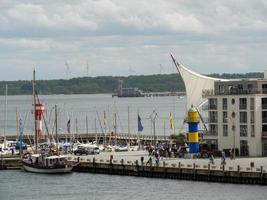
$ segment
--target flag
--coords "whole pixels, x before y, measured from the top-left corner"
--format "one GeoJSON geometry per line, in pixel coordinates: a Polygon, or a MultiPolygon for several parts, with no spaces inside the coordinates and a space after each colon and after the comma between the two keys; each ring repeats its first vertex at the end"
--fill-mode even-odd
{"type": "Polygon", "coordinates": [[[70,133],[70,118],[67,123],[67,132],[70,133]]]}
{"type": "Polygon", "coordinates": [[[141,118],[138,113],[138,132],[144,131],[143,130],[143,126],[141,122],[141,118]]]}
{"type": "Polygon", "coordinates": [[[170,114],[170,118],[169,116],[170,124],[170,128],[172,129],[176,128],[174,126],[173,120],[173,117],[171,113],[170,114]]]}

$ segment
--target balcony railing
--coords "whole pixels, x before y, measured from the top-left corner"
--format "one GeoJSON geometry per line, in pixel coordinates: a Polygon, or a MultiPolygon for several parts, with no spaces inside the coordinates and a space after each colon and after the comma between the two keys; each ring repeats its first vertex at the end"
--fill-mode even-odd
{"type": "Polygon", "coordinates": [[[205,97],[216,95],[237,95],[254,94],[266,94],[267,92],[267,90],[258,90],[252,89],[254,90],[249,90],[235,89],[235,88],[230,90],[226,90],[223,92],[211,90],[202,90],[202,96],[205,97]]]}
{"type": "Polygon", "coordinates": [[[218,136],[218,131],[209,131],[204,135],[207,136],[218,136]]]}
{"type": "Polygon", "coordinates": [[[208,105],[208,110],[217,110],[217,105],[216,104],[214,105],[213,103],[212,105],[208,105]]]}
{"type": "Polygon", "coordinates": [[[239,107],[239,109],[244,110],[248,109],[247,108],[247,104],[240,104],[239,107]]]}
{"type": "Polygon", "coordinates": [[[216,118],[209,118],[208,120],[207,118],[207,123],[218,123],[218,119],[216,118]]]}

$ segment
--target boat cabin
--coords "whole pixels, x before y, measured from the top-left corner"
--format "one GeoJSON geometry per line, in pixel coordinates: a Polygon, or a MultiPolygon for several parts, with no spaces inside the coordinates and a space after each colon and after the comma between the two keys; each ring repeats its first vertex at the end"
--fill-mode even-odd
{"type": "Polygon", "coordinates": [[[35,164],[44,165],[42,166],[52,167],[58,165],[58,166],[63,165],[65,165],[66,161],[66,156],[51,156],[45,157],[47,156],[42,156],[39,154],[32,154],[30,157],[31,163],[35,164]]]}

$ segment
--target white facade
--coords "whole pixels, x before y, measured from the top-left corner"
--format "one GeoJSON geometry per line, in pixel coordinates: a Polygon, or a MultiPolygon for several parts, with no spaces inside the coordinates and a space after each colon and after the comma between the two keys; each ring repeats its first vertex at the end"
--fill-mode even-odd
{"type": "Polygon", "coordinates": [[[185,84],[187,96],[187,106],[193,105],[197,107],[206,99],[208,102],[208,133],[204,135],[204,142],[215,150],[221,151],[223,150],[228,151],[232,149],[236,149],[237,154],[241,156],[267,156],[267,71],[265,71],[263,79],[230,80],[215,79],[198,74],[189,70],[177,62],[171,54],[173,61],[185,84]],[[227,101],[227,106],[225,105],[227,101]]]}
{"type": "Polygon", "coordinates": [[[209,133],[203,138],[207,140],[213,140],[217,142],[218,151],[236,148],[240,155],[245,156],[263,156],[262,147],[262,111],[261,100],[264,95],[211,95],[207,96],[209,104],[211,100],[216,99],[217,103],[216,109],[211,106],[208,106],[209,119],[208,123],[209,133]],[[240,109],[240,99],[246,99],[246,106],[240,109]],[[227,101],[227,106],[223,106],[223,101],[227,101]],[[244,120],[241,115],[246,116],[244,120]],[[214,112],[216,117],[214,118],[214,112]],[[213,126],[215,127],[215,132],[214,130],[213,126]],[[235,127],[233,130],[233,126],[235,127]]]}

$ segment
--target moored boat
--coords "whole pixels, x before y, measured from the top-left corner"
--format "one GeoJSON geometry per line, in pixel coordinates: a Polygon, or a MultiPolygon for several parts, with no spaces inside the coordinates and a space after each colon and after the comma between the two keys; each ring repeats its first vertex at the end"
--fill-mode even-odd
{"type": "Polygon", "coordinates": [[[72,171],[73,165],[70,163],[68,163],[67,158],[66,156],[59,155],[55,155],[47,156],[43,154],[27,154],[22,160],[23,168],[25,171],[37,173],[47,173],[51,174],[58,173],[68,173],[72,171]]]}
{"type": "MultiPolygon", "coordinates": [[[[34,117],[34,141],[35,145],[34,154],[30,153],[24,154],[21,159],[24,170],[29,172],[54,174],[55,173],[67,173],[72,171],[73,165],[71,162],[68,162],[67,157],[59,154],[58,147],[58,142],[54,148],[53,144],[49,143],[49,145],[45,144],[38,144],[38,139],[43,140],[42,119],[44,110],[44,104],[40,103],[39,98],[36,99],[35,84],[35,72],[34,70],[33,87],[33,95],[34,117]]],[[[56,106],[55,109],[56,111],[56,106]]]]}

